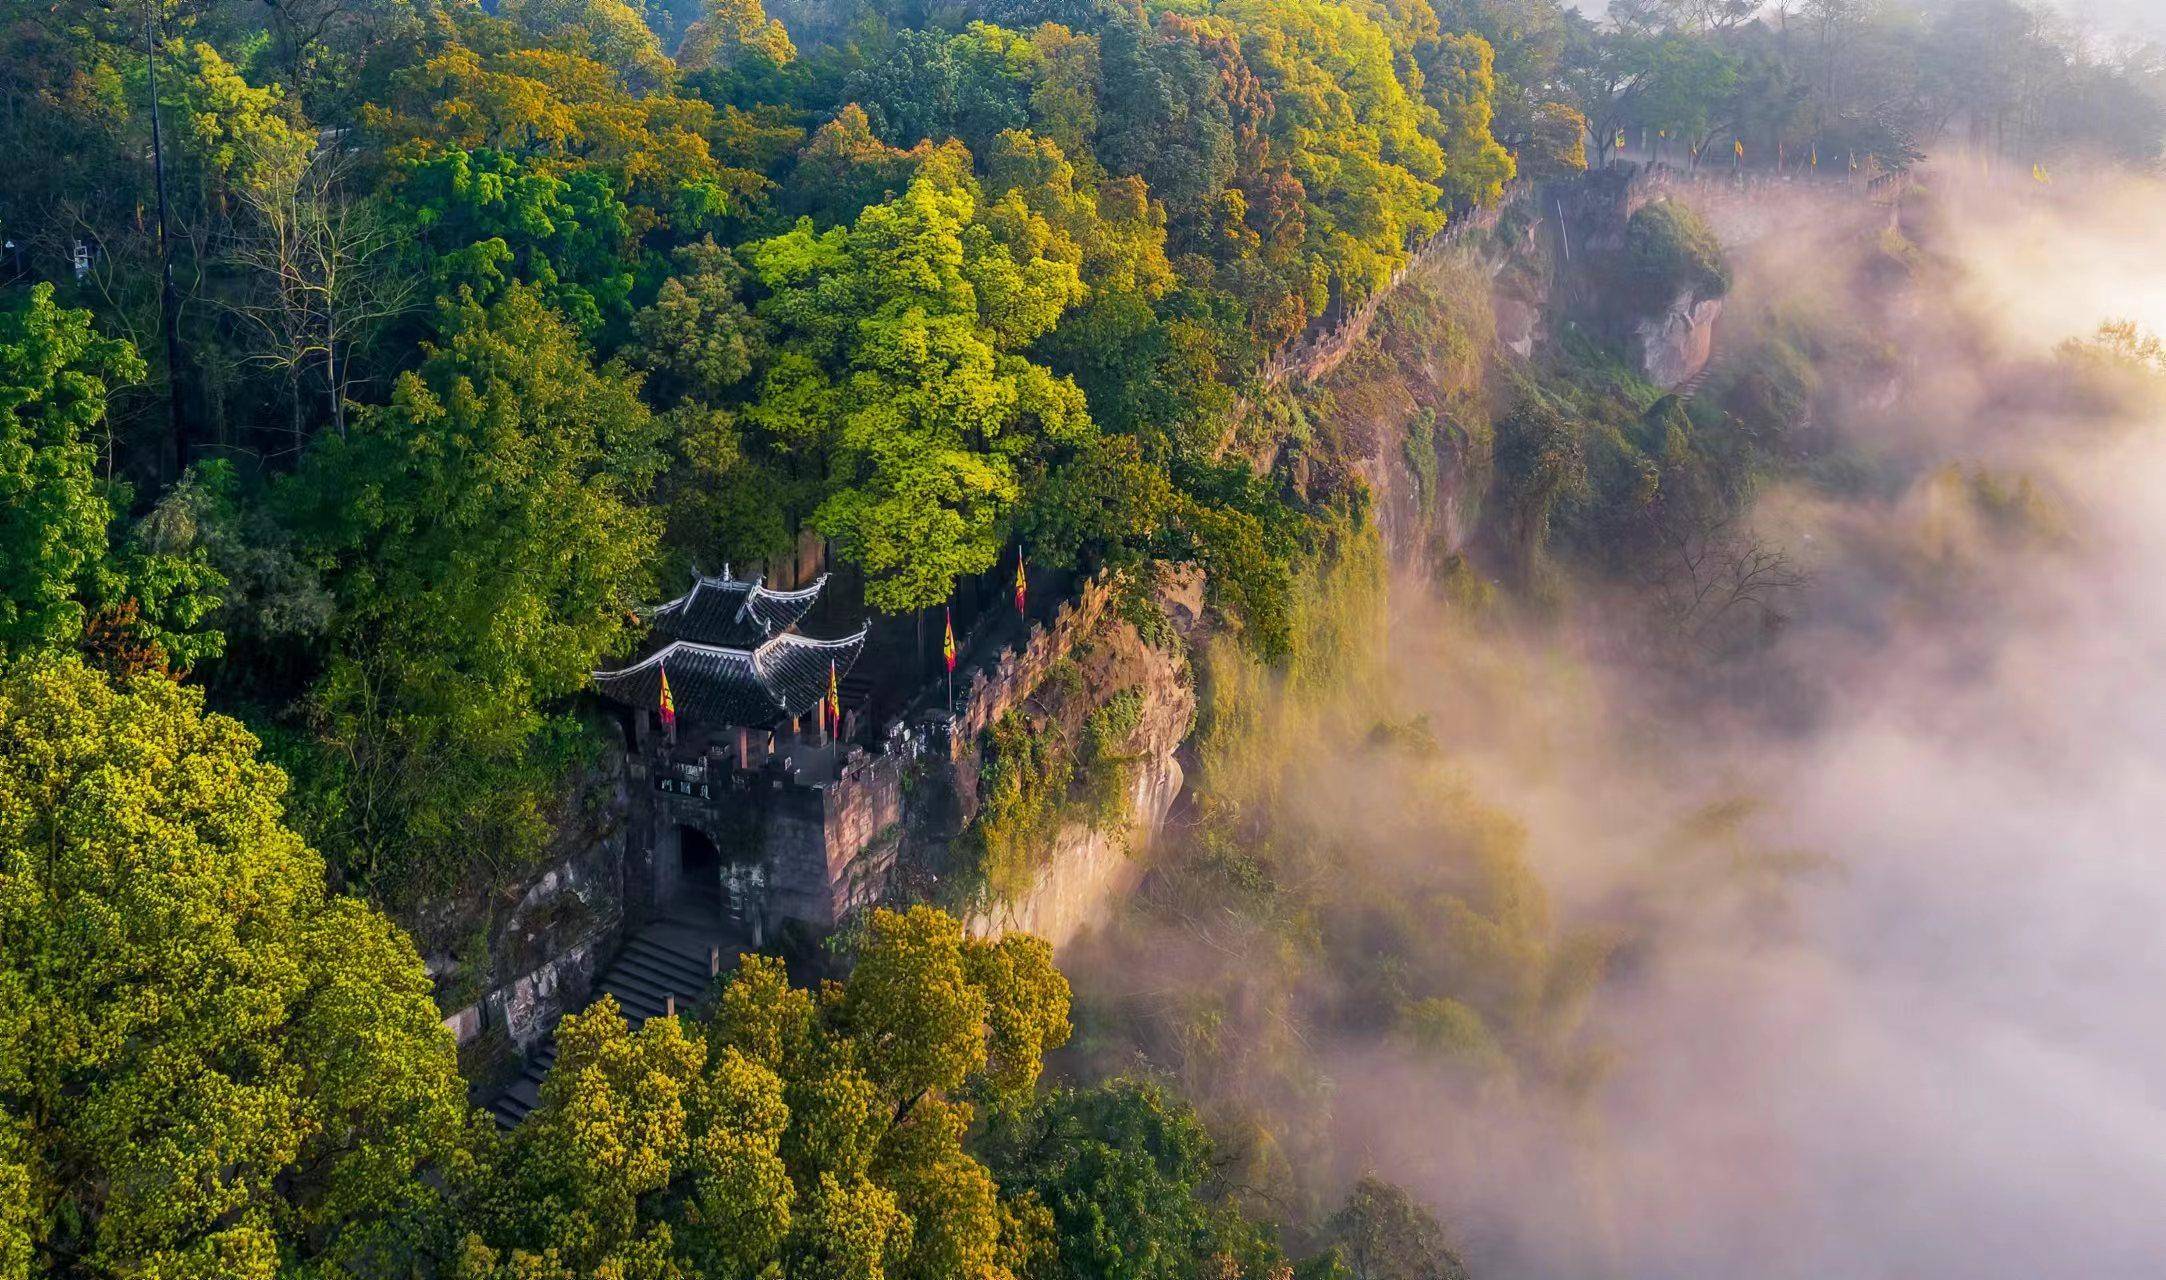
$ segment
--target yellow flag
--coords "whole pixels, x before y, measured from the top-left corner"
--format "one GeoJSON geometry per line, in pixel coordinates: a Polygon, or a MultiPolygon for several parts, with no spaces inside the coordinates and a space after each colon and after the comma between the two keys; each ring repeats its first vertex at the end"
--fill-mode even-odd
{"type": "Polygon", "coordinates": [[[1741,161],[1745,156],[1745,147],[1741,139],[1734,141],[1734,151],[1737,158],[1741,161]]]}
{"type": "Polygon", "coordinates": [[[2051,184],[2051,178],[2042,164],[2034,164],[2032,174],[2035,181],[2042,185],[2047,185],[2051,184]]]}

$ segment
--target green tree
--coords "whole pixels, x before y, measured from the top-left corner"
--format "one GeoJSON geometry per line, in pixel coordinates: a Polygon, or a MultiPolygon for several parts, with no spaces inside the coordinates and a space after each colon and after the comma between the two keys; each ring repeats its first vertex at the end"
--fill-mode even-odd
{"type": "Polygon", "coordinates": [[[853,221],[866,206],[890,200],[901,194],[935,150],[929,143],[906,149],[890,146],[874,135],[869,116],[861,106],[849,102],[815,132],[802,151],[781,196],[781,207],[795,214],[810,215],[821,228],[853,221]]]}
{"type": "Polygon", "coordinates": [[[429,997],[430,982],[408,938],[366,903],[325,893],[323,863],[281,820],[285,776],[257,758],[255,741],[235,720],[203,713],[201,694],[149,675],[117,687],[70,659],[27,658],[0,672],[0,1134],[0,1182],[16,1193],[0,1213],[0,1275],[137,1274],[271,1278],[284,1262],[314,1258],[407,1272],[446,1229],[437,1176],[460,1176],[468,1114],[450,1040],[429,997]]]}
{"type": "Polygon", "coordinates": [[[701,17],[688,28],[677,52],[677,61],[685,71],[734,71],[747,62],[759,62],[777,68],[794,60],[797,53],[783,24],[767,16],[758,0],[702,0],[701,17]]]}
{"type": "Polygon", "coordinates": [[[708,137],[717,125],[717,111],[705,101],[650,88],[639,65],[608,63],[575,32],[565,40],[543,40],[508,21],[465,10],[450,14],[427,55],[397,69],[361,113],[362,123],[375,135],[393,164],[455,151],[491,150],[516,157],[531,170],[562,178],[583,169],[603,172],[626,205],[636,211],[636,232],[664,225],[689,235],[708,227],[730,202],[749,202],[766,189],[766,178],[719,164],[708,137]]]}
{"type": "Polygon", "coordinates": [[[217,607],[224,580],[200,552],[165,548],[114,526],[128,501],[129,487],[99,478],[99,433],[104,430],[110,384],[142,377],[145,370],[130,343],[96,334],[89,313],[55,306],[51,285],[33,285],[22,304],[0,312],[0,504],[9,514],[0,531],[0,655],[68,647],[85,638],[86,623],[97,617],[120,628],[150,666],[186,666],[222,651],[223,636],[201,625],[217,607]]]}
{"type": "Polygon", "coordinates": [[[565,1022],[541,1104],[511,1140],[502,1181],[477,1217],[480,1233],[468,1244],[468,1277],[568,1275],[781,1275],[849,1280],[1012,1280],[1004,1259],[1022,1247],[1023,1209],[1003,1204],[997,1184],[964,1144],[976,1110],[965,1094],[997,1098],[1028,1095],[1046,1051],[1067,1036],[1068,987],[1037,939],[972,942],[953,917],[918,907],[905,914],[875,911],[859,939],[858,962],[847,983],[815,995],[791,987],[779,959],[746,955],[721,991],[712,1020],[702,1025],[661,1017],[632,1032],[609,999],[565,1022]]]}
{"type": "MultiPolygon", "coordinates": [[[[1191,1107],[1156,1082],[1119,1078],[1093,1088],[1057,1088],[1025,1111],[997,1116],[987,1140],[988,1161],[1008,1194],[1026,1193],[1051,1211],[1061,1274],[1079,1280],[1185,1280],[1199,1274],[1244,1274],[1240,1261],[1274,1259],[1277,1252],[1213,1199],[1209,1186],[1213,1146],[1206,1128],[1191,1107]]],[[[1248,1273],[1268,1274],[1268,1264],[1248,1273]]]]}
{"type": "Polygon", "coordinates": [[[1409,244],[1444,225],[1437,184],[1445,174],[1445,154],[1425,125],[1424,112],[1396,71],[1396,52],[1387,31],[1364,10],[1317,0],[1229,0],[1215,10],[1242,31],[1245,56],[1272,91],[1271,139],[1309,196],[1308,250],[1345,292],[1359,296],[1376,290],[1406,258],[1409,244]]]}
{"type": "Polygon", "coordinates": [[[1585,172],[1588,167],[1585,142],[1589,127],[1587,119],[1578,109],[1562,103],[1544,103],[1536,108],[1530,122],[1528,134],[1518,153],[1517,162],[1521,172],[1538,181],[1566,178],[1585,172]]]}
{"type": "Polygon", "coordinates": [[[1152,193],[1178,220],[1201,220],[1234,177],[1237,158],[1232,118],[1218,88],[1218,72],[1193,40],[1163,38],[1137,10],[1115,9],[1099,34],[1101,71],[1095,153],[1110,173],[1143,177],[1152,193]]]}
{"type": "Polygon", "coordinates": [[[761,353],[762,336],[742,296],[745,273],[732,255],[709,239],[681,248],[674,256],[672,275],[663,282],[653,302],[633,317],[634,359],[652,374],[651,397],[664,405],[688,398],[710,404],[722,403],[734,387],[748,376],[761,353]]]}
{"type": "Polygon", "coordinates": [[[932,31],[901,31],[885,59],[854,74],[844,85],[844,96],[864,108],[875,133],[891,144],[905,146],[928,140],[960,139],[975,152],[981,152],[997,133],[1028,124],[1032,83],[1037,74],[1037,51],[1028,39],[998,27],[974,22],[966,31],[950,36],[932,31]]]}
{"type": "Polygon", "coordinates": [[[1517,171],[1512,155],[1498,142],[1493,132],[1496,86],[1493,49],[1479,35],[1440,37],[1428,51],[1423,63],[1424,97],[1438,114],[1446,160],[1443,184],[1448,196],[1465,205],[1493,204],[1517,171]]]}
{"type": "Polygon", "coordinates": [[[1024,480],[1048,448],[1084,439],[1092,429],[1079,389],[1023,356],[1021,348],[1050,330],[1084,292],[1074,255],[1057,249],[1053,228],[1026,207],[983,219],[976,182],[941,165],[920,173],[900,198],[865,209],[851,227],[816,233],[809,222],[746,250],[754,274],[770,292],[758,310],[782,334],[779,349],[744,417],[768,449],[825,473],[813,523],[867,572],[867,601],[881,610],[902,611],[943,600],[959,575],[982,571],[995,561],[1024,480]]]}
{"type": "Polygon", "coordinates": [[[479,853],[513,864],[536,846],[545,829],[541,809],[557,774],[541,751],[548,703],[582,687],[590,670],[625,639],[633,606],[649,596],[659,521],[640,504],[660,466],[656,426],[631,377],[592,366],[570,329],[525,286],[513,285],[486,309],[468,298],[443,313],[447,343],[398,383],[389,404],[361,413],[348,437],[322,439],[282,495],[290,519],[338,603],[334,653],[312,696],[330,784],[318,822],[350,873],[390,889],[416,869],[452,875],[479,853]]]}
{"type": "Polygon", "coordinates": [[[1496,83],[1495,135],[1525,161],[1525,144],[1535,131],[1535,117],[1552,95],[1566,38],[1566,17],[1578,15],[1550,0],[1437,0],[1434,6],[1442,31],[1480,36],[1494,51],[1496,83]]]}
{"type": "Polygon", "coordinates": [[[1434,1215],[1415,1202],[1399,1186],[1371,1175],[1358,1180],[1343,1206],[1326,1222],[1325,1237],[1356,1280],[1466,1280],[1469,1274],[1434,1215]]]}
{"type": "Polygon", "coordinates": [[[144,368],[130,343],[97,335],[89,313],[57,307],[50,284],[38,284],[22,304],[0,312],[0,506],[10,514],[0,529],[0,654],[70,644],[81,632],[85,616],[82,599],[109,559],[109,527],[116,513],[111,492],[99,478],[96,434],[104,425],[110,384],[143,377],[144,368]]]}
{"type": "Polygon", "coordinates": [[[619,0],[505,0],[496,8],[497,15],[521,27],[530,37],[569,50],[617,70],[634,90],[648,91],[671,83],[677,68],[665,54],[640,5],[619,0]]]}
{"type": "Polygon", "coordinates": [[[409,251],[439,297],[456,297],[463,288],[487,302],[512,281],[528,282],[587,335],[599,334],[606,322],[620,325],[629,317],[635,241],[632,216],[606,173],[582,168],[560,177],[538,169],[514,155],[485,148],[452,151],[408,163],[392,185],[392,208],[411,235],[409,251]]]}

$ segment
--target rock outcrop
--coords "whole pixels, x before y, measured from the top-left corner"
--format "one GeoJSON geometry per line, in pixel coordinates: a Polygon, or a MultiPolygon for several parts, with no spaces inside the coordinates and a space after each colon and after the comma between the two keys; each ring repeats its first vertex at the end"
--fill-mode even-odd
{"type": "MultiPolygon", "coordinates": [[[[1117,822],[1074,816],[1061,823],[1028,891],[979,909],[969,923],[981,935],[1023,930],[1045,938],[1058,948],[1103,920],[1116,902],[1134,888],[1142,875],[1142,857],[1161,831],[1186,779],[1178,754],[1193,725],[1197,702],[1191,667],[1180,653],[1147,642],[1128,621],[1101,612],[1090,631],[1075,633],[1061,658],[1074,664],[1074,676],[1057,689],[1042,682],[1031,694],[1051,718],[1075,722],[1131,689],[1141,700],[1136,727],[1125,745],[1127,803],[1117,822]]],[[[1202,608],[1200,576],[1177,572],[1160,599],[1170,616],[1194,622],[1202,608]]]]}
{"type": "Polygon", "coordinates": [[[1667,308],[1636,323],[1632,335],[1639,354],[1640,368],[1649,382],[1668,391],[1682,385],[1706,368],[1713,354],[1715,325],[1725,306],[1721,298],[1701,298],[1689,290],[1681,293],[1667,308]]]}

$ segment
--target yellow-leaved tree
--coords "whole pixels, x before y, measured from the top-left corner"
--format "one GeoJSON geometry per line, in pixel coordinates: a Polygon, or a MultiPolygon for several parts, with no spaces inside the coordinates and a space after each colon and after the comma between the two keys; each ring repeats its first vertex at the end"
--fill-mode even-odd
{"type": "Polygon", "coordinates": [[[871,915],[850,980],[812,992],[792,987],[779,959],[747,955],[722,991],[710,1022],[658,1017],[632,1032],[610,998],[561,1025],[558,1054],[537,1109],[512,1139],[493,1196],[476,1211],[462,1275],[468,1280],[600,1275],[817,1277],[838,1280],[1012,1280],[1051,1250],[1051,1222],[1031,1191],[1006,1195],[964,1142],[979,1107],[1023,1105],[1031,1095],[1046,1051],[1067,1039],[1068,987],[1041,939],[969,940],[956,918],[921,907],[871,915]]]}
{"type": "Polygon", "coordinates": [[[283,773],[257,758],[257,741],[235,720],[203,711],[201,693],[146,674],[119,686],[73,659],[33,657],[0,670],[0,1278],[88,1274],[265,1278],[297,1262],[383,1266],[403,1275],[450,1226],[442,1187],[464,1169],[469,1117],[451,1038],[429,997],[429,979],[408,937],[369,904],[326,891],[323,861],[282,822],[283,773]]]}

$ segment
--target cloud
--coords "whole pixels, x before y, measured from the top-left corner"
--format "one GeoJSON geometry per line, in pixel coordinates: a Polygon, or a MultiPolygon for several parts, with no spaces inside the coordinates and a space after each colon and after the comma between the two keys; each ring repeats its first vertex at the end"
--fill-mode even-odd
{"type": "MultiPolygon", "coordinates": [[[[2049,348],[2114,316],[2166,320],[2166,252],[2155,232],[2156,187],[2100,182],[2084,194],[2003,206],[1986,190],[1955,193],[1933,240],[1964,283],[1908,314],[1913,391],[1893,412],[1837,426],[1904,460],[1903,485],[1839,502],[1790,492],[1770,496],[1762,518],[1792,540],[1815,534],[1814,575],[1795,628],[1764,667],[1808,691],[1809,718],[1738,715],[1737,698],[1647,708],[1629,666],[1601,670],[1617,715],[1650,714],[1667,760],[1653,769],[1608,737],[1588,741],[1564,775],[1618,773],[1682,809],[1710,777],[1764,799],[1756,839],[1826,853],[1841,871],[1800,881],[1779,923],[1698,896],[1661,899],[1647,955],[1603,991],[1598,1017],[1617,1064],[1588,1123],[1521,1127],[1513,1178],[1433,1187],[1487,1223],[1502,1274],[1552,1275],[1579,1268],[1625,1277],[2157,1276],[2166,1243],[2166,1010],[2166,642],[2166,419],[2151,402],[2117,415],[2038,387],[2049,348]],[[2067,516],[2069,540],[2000,539],[1945,528],[1950,468],[1981,464],[2034,479],[2067,516]]],[[[1662,841],[1645,811],[1598,845],[1606,867],[1560,848],[1593,828],[1579,784],[1521,790],[1537,859],[1567,899],[1595,903],[1635,878],[1633,846],[1662,841]]]]}

